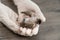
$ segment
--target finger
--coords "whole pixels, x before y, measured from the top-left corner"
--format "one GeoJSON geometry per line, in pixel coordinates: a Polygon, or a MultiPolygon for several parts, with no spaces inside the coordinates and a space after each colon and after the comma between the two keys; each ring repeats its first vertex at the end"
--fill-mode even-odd
{"type": "Polygon", "coordinates": [[[32,30],[31,29],[27,29],[26,32],[26,33],[28,36],[32,36],[31,33],[32,30]]]}
{"type": "Polygon", "coordinates": [[[25,35],[26,28],[24,28],[20,27],[20,31],[22,31],[20,33],[21,35],[25,35]]]}
{"type": "Polygon", "coordinates": [[[38,34],[39,29],[39,25],[37,25],[32,31],[33,34],[36,35],[38,34]]]}

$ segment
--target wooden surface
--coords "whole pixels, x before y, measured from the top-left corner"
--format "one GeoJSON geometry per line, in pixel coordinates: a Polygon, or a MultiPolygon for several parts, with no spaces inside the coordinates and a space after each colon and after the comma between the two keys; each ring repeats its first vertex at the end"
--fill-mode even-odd
{"type": "MultiPolygon", "coordinates": [[[[47,19],[47,21],[46,22],[41,24],[40,29],[38,35],[31,37],[25,37],[17,35],[12,32],[8,29],[7,29],[5,25],[4,27],[4,25],[0,23],[0,40],[60,40],[60,1],[58,0],[32,0],[35,2],[39,5],[42,11],[47,19]]],[[[11,8],[16,12],[17,12],[16,9],[17,11],[16,6],[14,6],[11,0],[2,0],[2,4],[3,3],[11,8]]]]}

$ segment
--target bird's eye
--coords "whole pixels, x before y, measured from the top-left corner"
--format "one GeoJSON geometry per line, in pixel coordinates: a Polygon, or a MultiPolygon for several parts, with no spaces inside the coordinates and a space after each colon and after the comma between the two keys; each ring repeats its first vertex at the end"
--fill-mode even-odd
{"type": "Polygon", "coordinates": [[[41,24],[41,20],[39,18],[36,22],[37,24],[41,24]]]}

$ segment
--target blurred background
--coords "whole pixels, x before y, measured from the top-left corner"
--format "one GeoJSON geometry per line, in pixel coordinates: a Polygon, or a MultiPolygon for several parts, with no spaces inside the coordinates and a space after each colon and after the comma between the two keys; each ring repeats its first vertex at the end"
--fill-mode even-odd
{"type": "MultiPolygon", "coordinates": [[[[47,21],[46,22],[41,24],[40,29],[38,35],[30,37],[25,37],[17,35],[12,32],[8,29],[7,30],[6,26],[4,26],[1,22],[0,25],[0,40],[60,40],[60,0],[31,0],[38,4],[41,10],[47,19],[47,21]]],[[[15,5],[13,4],[12,0],[1,0],[3,4],[7,5],[8,6],[14,10],[16,13],[17,11],[17,9],[15,5]]]]}

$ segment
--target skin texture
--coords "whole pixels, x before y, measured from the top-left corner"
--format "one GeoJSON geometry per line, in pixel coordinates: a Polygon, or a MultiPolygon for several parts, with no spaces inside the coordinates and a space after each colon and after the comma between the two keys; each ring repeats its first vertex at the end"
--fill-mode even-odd
{"type": "Polygon", "coordinates": [[[1,3],[0,4],[0,21],[6,25],[9,29],[16,33],[20,35],[27,36],[32,36],[37,34],[39,29],[40,24],[43,22],[45,22],[46,19],[40,9],[37,4],[36,4],[30,0],[18,0],[20,1],[16,0],[13,0],[15,4],[17,7],[18,11],[18,15],[11,9],[5,5],[1,3]]]}
{"type": "Polygon", "coordinates": [[[0,4],[0,21],[6,25],[7,27],[13,31],[17,31],[19,27],[16,22],[16,20],[18,16],[17,15],[13,10],[1,3],[0,4]]]}
{"type": "Polygon", "coordinates": [[[30,0],[13,0],[15,4],[17,7],[19,16],[18,17],[18,22],[24,24],[25,25],[27,26],[22,26],[26,28],[30,28],[34,30],[36,31],[31,34],[35,35],[34,34],[36,35],[38,32],[39,27],[38,27],[41,23],[46,21],[46,19],[40,9],[38,5],[32,1],[30,0]],[[24,22],[22,21],[24,18],[22,18],[26,15],[27,16],[28,14],[28,16],[29,17],[25,17],[25,19],[24,22]],[[24,16],[24,14],[25,14],[25,15],[24,16]],[[38,25],[38,26],[37,27],[37,25],[38,25]],[[22,22],[23,22],[23,23],[22,23],[22,22]]]}
{"type": "Polygon", "coordinates": [[[23,12],[31,15],[31,19],[33,17],[37,19],[35,20],[39,19],[43,22],[45,22],[46,19],[38,6],[38,5],[33,2],[34,1],[28,0],[21,0],[17,1],[19,0],[14,0],[15,5],[16,5],[18,10],[19,16],[21,16],[21,12],[23,12]],[[37,15],[38,15],[38,16],[37,17],[37,15]]]}

